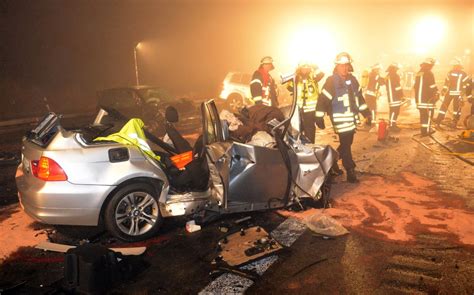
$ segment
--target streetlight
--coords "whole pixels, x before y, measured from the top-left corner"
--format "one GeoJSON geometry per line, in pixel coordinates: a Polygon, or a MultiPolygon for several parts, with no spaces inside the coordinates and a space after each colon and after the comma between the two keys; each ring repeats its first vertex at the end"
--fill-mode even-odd
{"type": "Polygon", "coordinates": [[[141,42],[138,42],[134,48],[134,58],[135,70],[136,84],[137,86],[140,85],[139,82],[138,63],[137,62],[137,51],[141,46],[141,42]]]}

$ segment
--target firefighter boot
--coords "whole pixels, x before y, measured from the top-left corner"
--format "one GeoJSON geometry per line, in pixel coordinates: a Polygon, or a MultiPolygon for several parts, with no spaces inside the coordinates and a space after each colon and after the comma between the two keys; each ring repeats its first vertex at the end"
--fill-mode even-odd
{"type": "Polygon", "coordinates": [[[337,162],[336,161],[333,165],[331,170],[330,171],[331,176],[338,176],[343,174],[343,170],[339,168],[339,166],[337,162]]]}
{"type": "Polygon", "coordinates": [[[347,182],[354,183],[358,183],[359,181],[356,176],[356,173],[354,168],[350,169],[348,169],[347,172],[347,182]]]}

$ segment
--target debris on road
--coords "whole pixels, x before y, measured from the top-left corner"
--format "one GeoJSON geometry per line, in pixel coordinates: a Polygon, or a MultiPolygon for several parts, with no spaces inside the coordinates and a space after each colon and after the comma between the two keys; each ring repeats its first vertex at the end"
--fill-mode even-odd
{"type": "MultiPolygon", "coordinates": [[[[47,251],[51,251],[65,253],[69,250],[77,247],[75,246],[67,245],[55,243],[47,242],[42,242],[35,246],[35,248],[47,251]]],[[[112,251],[120,253],[123,255],[135,255],[133,256],[141,255],[146,251],[146,247],[132,247],[128,248],[110,248],[112,251]]]]}
{"type": "Polygon", "coordinates": [[[235,221],[236,224],[239,224],[245,221],[247,221],[251,219],[251,216],[247,216],[247,217],[242,218],[235,221]]]}
{"type": "Polygon", "coordinates": [[[144,263],[141,257],[135,259],[125,256],[119,252],[98,244],[85,244],[77,247],[73,247],[67,250],[65,258],[64,271],[63,288],[68,292],[92,294],[102,293],[108,290],[114,286],[138,274],[144,267],[144,263]]]}
{"type": "Polygon", "coordinates": [[[228,235],[219,241],[218,246],[222,260],[231,266],[237,266],[242,265],[252,260],[263,257],[280,250],[284,248],[274,240],[265,230],[257,226],[256,226],[228,235]]]}
{"type": "Polygon", "coordinates": [[[344,235],[350,232],[339,222],[335,219],[327,215],[319,212],[306,218],[305,222],[308,228],[315,233],[325,236],[333,237],[340,236],[344,235]]]}
{"type": "Polygon", "coordinates": [[[0,152],[0,167],[15,166],[19,164],[20,160],[20,158],[18,154],[17,153],[5,152],[0,152]]]}
{"type": "Polygon", "coordinates": [[[192,220],[187,222],[185,227],[187,232],[191,233],[194,232],[201,230],[201,226],[196,224],[195,220],[192,220]]]}

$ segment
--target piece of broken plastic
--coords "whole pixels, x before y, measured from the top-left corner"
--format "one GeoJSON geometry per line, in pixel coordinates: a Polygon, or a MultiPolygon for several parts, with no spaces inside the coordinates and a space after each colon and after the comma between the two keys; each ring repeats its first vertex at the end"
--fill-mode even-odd
{"type": "Polygon", "coordinates": [[[329,216],[322,213],[317,213],[313,215],[306,218],[305,222],[308,228],[315,233],[322,235],[334,237],[341,236],[346,234],[350,232],[339,222],[333,218],[329,216]]]}
{"type": "Polygon", "coordinates": [[[201,226],[200,225],[196,225],[195,220],[191,220],[186,223],[186,231],[191,233],[194,232],[201,230],[201,226]]]}

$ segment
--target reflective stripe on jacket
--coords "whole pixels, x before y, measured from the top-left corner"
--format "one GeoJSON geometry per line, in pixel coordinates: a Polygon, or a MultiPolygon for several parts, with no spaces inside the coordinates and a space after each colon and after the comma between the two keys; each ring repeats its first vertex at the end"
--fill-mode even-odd
{"type": "MultiPolygon", "coordinates": [[[[316,110],[316,106],[319,95],[319,88],[318,83],[315,79],[311,72],[305,80],[303,77],[297,76],[297,106],[305,112],[311,112],[316,110]]],[[[292,93],[294,89],[293,81],[292,80],[288,82],[287,89],[292,93]]]]}
{"type": "Polygon", "coordinates": [[[350,74],[345,80],[337,74],[333,74],[327,78],[317,102],[316,113],[316,117],[324,117],[325,113],[329,115],[332,121],[336,133],[340,133],[354,131],[356,128],[356,121],[359,113],[362,113],[365,117],[370,116],[370,111],[367,106],[357,79],[350,74]]]}

